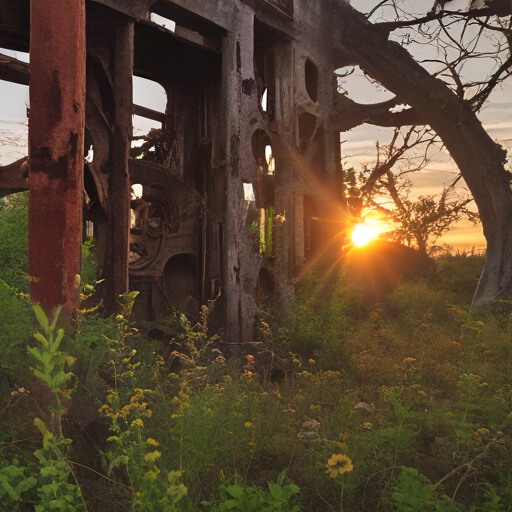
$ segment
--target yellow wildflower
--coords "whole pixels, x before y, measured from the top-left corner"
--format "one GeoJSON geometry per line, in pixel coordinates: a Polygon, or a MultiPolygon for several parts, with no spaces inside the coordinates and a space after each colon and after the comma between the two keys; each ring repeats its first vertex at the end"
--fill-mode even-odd
{"type": "Polygon", "coordinates": [[[141,427],[143,426],[143,421],[140,419],[136,419],[132,421],[131,426],[134,427],[136,426],[141,427]]]}
{"type": "Polygon", "coordinates": [[[107,441],[120,441],[120,438],[117,436],[112,436],[108,438],[107,437],[107,441]]]}
{"type": "Polygon", "coordinates": [[[146,441],[147,444],[157,447],[160,446],[160,443],[159,443],[155,440],[151,438],[148,438],[146,441]]]}
{"type": "Polygon", "coordinates": [[[149,470],[144,476],[144,480],[147,480],[151,482],[156,480],[157,478],[157,474],[155,471],[149,470]]]}
{"type": "Polygon", "coordinates": [[[245,422],[244,425],[246,428],[250,428],[254,425],[250,422],[245,422]]]}
{"type": "Polygon", "coordinates": [[[345,472],[349,472],[353,470],[353,466],[352,462],[350,458],[342,454],[333,454],[329,460],[326,466],[327,469],[326,473],[332,478],[336,478],[340,474],[344,474],[345,472]]]}
{"type": "Polygon", "coordinates": [[[145,460],[149,462],[154,462],[155,460],[161,456],[161,452],[157,451],[155,451],[145,455],[145,460]]]}

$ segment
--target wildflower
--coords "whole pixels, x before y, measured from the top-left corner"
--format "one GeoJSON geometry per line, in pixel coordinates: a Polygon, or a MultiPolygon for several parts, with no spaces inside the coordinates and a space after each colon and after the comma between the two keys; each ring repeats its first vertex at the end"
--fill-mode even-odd
{"type": "Polygon", "coordinates": [[[309,431],[317,431],[320,427],[320,423],[313,419],[307,420],[309,421],[304,422],[302,426],[302,430],[309,431]]]}
{"type": "Polygon", "coordinates": [[[312,366],[316,364],[315,360],[311,359],[309,359],[308,362],[308,364],[312,366]]]}
{"type": "Polygon", "coordinates": [[[403,360],[403,363],[411,363],[415,361],[416,361],[416,359],[408,357],[403,360]]]}
{"type": "Polygon", "coordinates": [[[253,447],[257,445],[256,444],[255,442],[249,442],[248,445],[253,447]]]}
{"type": "Polygon", "coordinates": [[[340,474],[344,474],[345,472],[349,472],[353,470],[353,466],[352,462],[350,458],[342,454],[333,454],[329,460],[326,466],[327,469],[326,473],[332,478],[336,478],[340,474]]]}
{"type": "Polygon", "coordinates": [[[149,462],[154,462],[155,460],[161,456],[161,452],[157,451],[155,451],[145,455],[145,460],[149,462]]]}
{"type": "Polygon", "coordinates": [[[159,443],[155,440],[151,438],[148,438],[146,441],[147,444],[157,447],[160,446],[160,443],[159,443]]]}
{"type": "Polygon", "coordinates": [[[356,410],[358,410],[365,413],[369,413],[373,412],[374,408],[371,404],[368,404],[364,402],[359,402],[361,403],[356,404],[353,409],[356,410]]]}
{"type": "Polygon", "coordinates": [[[250,428],[254,425],[250,422],[245,422],[244,425],[246,428],[250,428]]]}
{"type": "Polygon", "coordinates": [[[149,470],[144,476],[144,480],[147,480],[151,482],[156,480],[157,478],[157,474],[155,471],[149,470]]]}
{"type": "Polygon", "coordinates": [[[485,428],[481,428],[474,432],[473,436],[474,440],[480,444],[482,444],[489,441],[490,439],[490,431],[485,428]]]}
{"type": "Polygon", "coordinates": [[[107,437],[107,441],[120,441],[120,438],[117,436],[112,436],[108,438],[107,437]]]}
{"type": "Polygon", "coordinates": [[[320,436],[317,432],[313,431],[307,431],[301,430],[298,435],[298,439],[306,443],[317,443],[321,441],[321,437],[320,436]]]}
{"type": "Polygon", "coordinates": [[[426,393],[423,391],[418,391],[418,394],[424,397],[426,397],[426,393]]]}
{"type": "Polygon", "coordinates": [[[136,419],[132,421],[131,426],[134,427],[136,426],[141,427],[143,426],[143,421],[140,419],[136,419]]]}

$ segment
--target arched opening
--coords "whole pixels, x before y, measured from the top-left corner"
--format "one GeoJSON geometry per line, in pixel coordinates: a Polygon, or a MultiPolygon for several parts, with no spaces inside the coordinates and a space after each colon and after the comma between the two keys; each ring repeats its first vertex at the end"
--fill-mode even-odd
{"type": "Polygon", "coordinates": [[[131,158],[139,158],[162,163],[165,158],[165,151],[162,130],[167,102],[167,95],[164,88],[157,82],[133,75],[133,135],[130,154],[131,158]]]}
{"type": "Polygon", "coordinates": [[[259,272],[258,277],[257,286],[256,301],[258,304],[266,298],[270,298],[274,295],[275,285],[275,281],[273,273],[269,270],[262,267],[259,272]]]}
{"type": "Polygon", "coordinates": [[[268,25],[255,18],[254,23],[254,73],[256,81],[258,99],[262,111],[266,113],[272,121],[275,117],[276,89],[276,68],[275,46],[283,39],[283,35],[268,25]]]}
{"type": "Polygon", "coordinates": [[[274,204],[275,195],[274,176],[276,172],[276,163],[270,139],[267,133],[261,129],[257,129],[252,136],[252,148],[256,166],[256,186],[255,195],[257,207],[264,208],[272,207],[274,204]]]}
{"type": "Polygon", "coordinates": [[[198,288],[197,283],[197,269],[196,260],[193,255],[184,253],[173,256],[169,259],[164,269],[164,292],[171,305],[180,311],[187,312],[194,308],[197,301],[198,288]]]}
{"type": "Polygon", "coordinates": [[[132,185],[132,199],[137,199],[142,197],[143,195],[143,188],[142,184],[138,183],[136,183],[132,185]]]}
{"type": "Polygon", "coordinates": [[[305,65],[305,82],[306,90],[310,98],[314,103],[318,102],[319,96],[319,78],[318,67],[307,57],[305,65]]]}

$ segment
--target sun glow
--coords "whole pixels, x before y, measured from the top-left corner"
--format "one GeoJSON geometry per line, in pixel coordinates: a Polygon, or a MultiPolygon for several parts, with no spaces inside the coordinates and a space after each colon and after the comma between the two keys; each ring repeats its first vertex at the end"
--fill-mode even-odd
{"type": "Polygon", "coordinates": [[[355,226],[351,237],[354,244],[358,246],[364,246],[374,238],[378,233],[378,232],[371,227],[364,223],[360,223],[355,226]]]}
{"type": "Polygon", "coordinates": [[[390,222],[389,218],[377,211],[369,209],[364,212],[360,221],[354,228],[351,236],[353,243],[357,246],[363,246],[370,242],[373,239],[383,234],[394,230],[397,226],[395,222],[390,222]]]}

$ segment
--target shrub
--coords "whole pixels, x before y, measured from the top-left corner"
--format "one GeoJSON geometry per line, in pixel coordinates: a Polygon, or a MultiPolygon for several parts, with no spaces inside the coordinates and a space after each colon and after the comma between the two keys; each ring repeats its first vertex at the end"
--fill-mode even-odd
{"type": "Polygon", "coordinates": [[[0,278],[10,286],[19,291],[27,292],[29,287],[29,282],[23,277],[28,275],[28,192],[13,194],[0,200],[0,278]]]}

